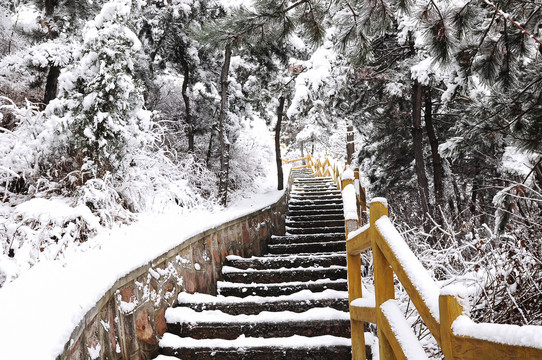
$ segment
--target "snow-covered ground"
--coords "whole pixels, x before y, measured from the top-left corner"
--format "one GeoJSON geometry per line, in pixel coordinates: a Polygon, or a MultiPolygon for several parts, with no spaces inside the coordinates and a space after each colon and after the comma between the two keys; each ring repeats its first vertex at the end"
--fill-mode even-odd
{"type": "Polygon", "coordinates": [[[272,191],[264,194],[254,194],[251,198],[242,200],[232,204],[224,210],[214,212],[201,210],[182,215],[172,212],[165,214],[143,214],[135,224],[119,227],[100,234],[81,246],[67,249],[63,260],[43,260],[0,289],[0,340],[0,359],[19,359],[24,352],[24,358],[33,359],[54,359],[62,350],[72,332],[82,318],[114,283],[118,279],[162,254],[198,233],[268,206],[279,200],[284,191],[272,191]]]}

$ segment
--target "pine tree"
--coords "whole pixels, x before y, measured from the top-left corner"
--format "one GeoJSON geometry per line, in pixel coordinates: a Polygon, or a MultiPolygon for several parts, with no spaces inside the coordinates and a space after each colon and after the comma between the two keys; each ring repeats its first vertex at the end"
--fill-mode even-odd
{"type": "Polygon", "coordinates": [[[229,16],[207,23],[199,33],[199,40],[209,46],[223,49],[224,59],[220,78],[221,102],[218,125],[219,132],[220,154],[219,197],[223,205],[227,203],[228,185],[228,148],[231,144],[226,128],[228,109],[228,85],[229,65],[233,51],[246,51],[263,59],[270,59],[274,56],[285,56],[281,48],[294,29],[294,21],[299,22],[311,37],[312,41],[320,41],[323,36],[323,27],[319,24],[321,7],[316,1],[304,0],[292,5],[285,1],[258,0],[254,3],[251,9],[244,7],[234,8],[229,16]]]}
{"type": "Polygon", "coordinates": [[[105,4],[101,12],[94,20],[87,23],[83,33],[83,46],[76,62],[63,71],[60,77],[60,96],[49,104],[47,111],[56,128],[58,138],[53,140],[53,157],[64,159],[66,174],[75,171],[81,173],[79,181],[83,183],[90,178],[101,178],[108,173],[115,173],[127,160],[127,156],[131,150],[139,148],[141,144],[149,140],[148,129],[150,125],[148,114],[142,110],[143,100],[141,88],[134,76],[134,62],[138,58],[141,45],[138,39],[128,26],[131,8],[131,0],[117,0],[105,4]]]}

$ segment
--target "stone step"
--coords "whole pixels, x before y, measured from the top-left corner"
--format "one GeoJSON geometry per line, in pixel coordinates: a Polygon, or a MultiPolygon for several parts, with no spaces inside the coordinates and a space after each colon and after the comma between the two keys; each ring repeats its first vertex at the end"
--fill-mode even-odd
{"type": "Polygon", "coordinates": [[[286,221],[298,222],[307,221],[344,221],[344,216],[342,212],[339,214],[329,214],[325,213],[323,214],[307,215],[295,216],[289,215],[286,217],[286,221]]]}
{"type": "Polygon", "coordinates": [[[242,298],[231,296],[216,296],[205,294],[191,294],[183,292],[178,295],[178,306],[185,306],[197,311],[210,310],[218,310],[231,315],[245,314],[249,315],[261,313],[263,311],[280,311],[303,312],[313,308],[323,308],[327,307],[336,309],[342,311],[349,311],[348,300],[348,292],[332,290],[329,289],[322,292],[318,292],[314,293],[308,290],[303,290],[299,292],[288,295],[273,297],[250,296],[242,298]]]}
{"type": "Polygon", "coordinates": [[[342,208],[323,209],[300,207],[301,208],[289,209],[288,216],[304,216],[319,215],[340,216],[344,219],[344,212],[342,208]]]}
{"type": "Polygon", "coordinates": [[[333,181],[331,177],[315,177],[311,178],[302,178],[294,179],[294,183],[305,183],[324,182],[328,182],[333,183],[333,181]]]}
{"type": "Polygon", "coordinates": [[[289,206],[311,206],[309,207],[315,206],[333,204],[341,205],[342,207],[342,198],[338,198],[334,197],[335,198],[323,199],[315,199],[313,200],[309,199],[305,200],[297,199],[290,199],[289,204],[289,206]]]}
{"type": "Polygon", "coordinates": [[[282,236],[278,236],[274,235],[270,238],[269,244],[281,244],[304,243],[314,243],[334,241],[346,241],[345,234],[344,232],[339,232],[335,233],[330,233],[308,234],[291,234],[282,236]]]}
{"type": "Polygon", "coordinates": [[[297,281],[312,281],[320,279],[346,279],[347,275],[347,268],[342,266],[320,267],[308,267],[286,268],[259,270],[257,269],[240,269],[228,266],[223,266],[222,271],[224,281],[249,284],[254,283],[258,284],[273,283],[281,283],[290,281],[294,279],[297,281]]]}
{"type": "Polygon", "coordinates": [[[294,179],[293,184],[293,185],[298,186],[318,186],[323,184],[328,185],[336,186],[332,180],[328,178],[327,179],[321,178],[316,178],[318,179],[312,178],[304,178],[300,179],[294,179]]]}
{"type": "Polygon", "coordinates": [[[316,281],[300,282],[293,281],[291,282],[268,284],[254,284],[234,283],[221,281],[217,281],[218,295],[228,296],[245,297],[252,295],[261,296],[272,296],[289,295],[304,290],[309,290],[313,292],[321,292],[327,289],[342,291],[347,291],[347,283],[345,279],[330,280],[328,279],[321,279],[316,281]]]}
{"type": "Polygon", "coordinates": [[[293,221],[287,218],[286,221],[286,227],[293,228],[319,228],[340,227],[344,227],[344,219],[330,220],[317,220],[293,221]]]}
{"type": "Polygon", "coordinates": [[[167,308],[165,316],[168,327],[168,332],[183,337],[190,337],[196,339],[204,339],[217,338],[229,340],[234,340],[240,336],[265,338],[278,337],[287,337],[295,335],[310,336],[332,335],[343,337],[350,337],[350,313],[331,308],[315,308],[299,313],[287,311],[265,311],[258,314],[250,315],[243,314],[237,315],[226,314],[218,310],[212,310],[196,311],[187,307],[167,308]]]}
{"type": "Polygon", "coordinates": [[[337,191],[333,191],[329,190],[329,191],[308,192],[304,192],[298,191],[290,193],[290,200],[318,200],[333,199],[337,199],[342,200],[341,194],[337,191]]]}
{"type": "Polygon", "coordinates": [[[291,254],[308,253],[331,252],[345,251],[346,247],[346,241],[328,241],[330,242],[308,243],[278,244],[268,244],[268,250],[270,254],[291,254]]]}
{"type": "Polygon", "coordinates": [[[311,187],[322,187],[324,186],[333,189],[337,190],[337,187],[333,182],[329,181],[319,181],[317,182],[295,182],[292,184],[293,188],[292,190],[295,190],[300,188],[311,187]]]}
{"type": "Polygon", "coordinates": [[[285,359],[308,360],[351,360],[351,339],[335,337],[330,335],[307,337],[297,335],[285,338],[275,338],[267,339],[240,337],[234,340],[207,339],[199,340],[188,338],[182,338],[172,334],[166,333],[160,341],[163,355],[174,356],[180,359],[193,360],[219,359],[224,360],[270,360],[285,359]]]}
{"type": "Polygon", "coordinates": [[[294,227],[286,226],[286,235],[301,235],[318,234],[337,233],[344,232],[344,223],[338,226],[316,227],[294,227]]]}
{"type": "Polygon", "coordinates": [[[321,191],[330,191],[337,190],[337,188],[335,184],[331,183],[316,183],[308,184],[294,183],[292,186],[292,192],[300,192],[321,191]]]}
{"type": "Polygon", "coordinates": [[[291,215],[291,214],[286,216],[286,221],[308,221],[331,220],[337,220],[344,221],[344,217],[343,212],[338,213],[340,214],[330,214],[326,213],[309,215],[291,215]]]}
{"type": "Polygon", "coordinates": [[[328,253],[326,254],[322,253],[317,255],[298,255],[298,254],[282,256],[270,256],[258,257],[244,258],[234,255],[228,256],[226,264],[237,268],[244,269],[250,268],[259,269],[298,267],[305,267],[316,266],[328,267],[333,265],[346,266],[346,258],[345,254],[328,253]]]}
{"type": "Polygon", "coordinates": [[[342,212],[343,208],[342,204],[324,204],[304,205],[300,205],[292,204],[288,206],[289,213],[295,212],[298,211],[306,211],[323,210],[327,210],[337,212],[342,212]]]}

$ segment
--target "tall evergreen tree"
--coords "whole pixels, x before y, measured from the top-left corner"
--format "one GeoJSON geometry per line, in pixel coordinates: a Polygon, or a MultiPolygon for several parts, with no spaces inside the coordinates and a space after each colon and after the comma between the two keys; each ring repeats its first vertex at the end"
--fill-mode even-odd
{"type": "Polygon", "coordinates": [[[107,173],[115,173],[127,160],[127,156],[131,150],[138,149],[144,142],[149,140],[148,130],[151,124],[148,113],[143,110],[143,98],[141,88],[134,76],[134,62],[139,56],[141,44],[137,37],[127,26],[131,9],[131,0],[120,0],[107,3],[93,21],[87,23],[83,32],[83,46],[76,62],[65,70],[60,77],[60,97],[49,104],[47,111],[57,131],[57,138],[53,139],[54,156],[56,162],[58,158],[63,158],[65,162],[64,166],[67,173],[74,171],[81,173],[78,181],[83,183],[90,178],[101,178],[107,173]]]}

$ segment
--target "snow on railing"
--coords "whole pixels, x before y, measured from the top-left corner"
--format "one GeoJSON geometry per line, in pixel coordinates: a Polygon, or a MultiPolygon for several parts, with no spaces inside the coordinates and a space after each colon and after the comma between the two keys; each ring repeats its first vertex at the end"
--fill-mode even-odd
{"type": "Polygon", "coordinates": [[[394,275],[398,278],[427,327],[439,344],[446,359],[489,359],[493,360],[508,359],[542,359],[542,326],[522,326],[474,323],[465,313],[463,305],[466,301],[463,293],[451,285],[441,290],[413,253],[388,217],[388,208],[386,198],[375,198],[370,202],[369,223],[358,230],[361,218],[352,216],[351,206],[359,200],[353,198],[353,183],[351,174],[348,170],[343,173],[342,184],[345,213],[345,228],[347,243],[347,263],[353,359],[365,359],[364,322],[377,323],[380,359],[423,359],[419,344],[412,344],[412,340],[417,338],[394,303],[389,303],[395,299],[394,275]],[[372,248],[373,258],[375,293],[373,302],[368,298],[372,294],[362,294],[361,262],[360,253],[372,248]]]}

